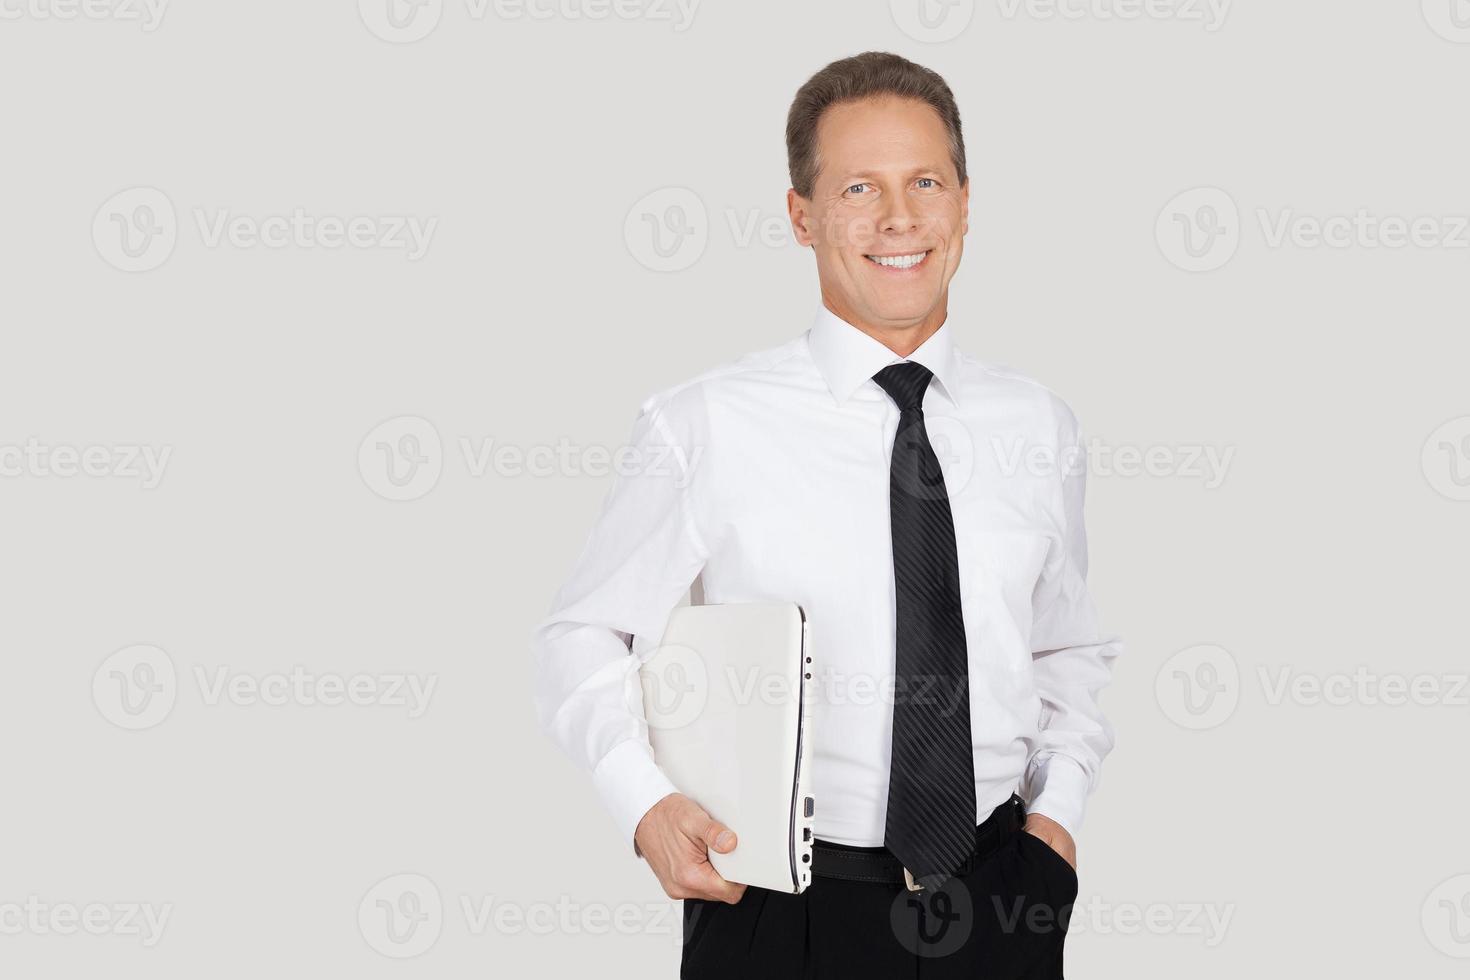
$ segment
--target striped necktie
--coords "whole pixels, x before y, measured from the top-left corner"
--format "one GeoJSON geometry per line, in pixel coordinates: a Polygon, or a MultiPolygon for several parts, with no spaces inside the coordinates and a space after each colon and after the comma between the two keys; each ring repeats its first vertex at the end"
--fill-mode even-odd
{"type": "Polygon", "coordinates": [[[949,498],[937,457],[926,432],[922,404],[933,373],[917,362],[900,362],[881,369],[873,378],[901,410],[890,464],[890,507],[896,602],[895,696],[890,777],[884,843],[921,887],[938,887],[972,855],[975,842],[976,805],[969,698],[967,647],[961,607],[956,539],[949,498]]]}

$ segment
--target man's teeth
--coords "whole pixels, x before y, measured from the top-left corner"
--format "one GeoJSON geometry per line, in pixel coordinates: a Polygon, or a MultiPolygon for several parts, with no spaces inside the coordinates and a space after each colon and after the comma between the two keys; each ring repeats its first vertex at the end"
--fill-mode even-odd
{"type": "Polygon", "coordinates": [[[913,267],[923,261],[930,252],[927,251],[907,255],[893,256],[875,256],[871,255],[865,256],[877,264],[887,267],[904,269],[913,267]]]}

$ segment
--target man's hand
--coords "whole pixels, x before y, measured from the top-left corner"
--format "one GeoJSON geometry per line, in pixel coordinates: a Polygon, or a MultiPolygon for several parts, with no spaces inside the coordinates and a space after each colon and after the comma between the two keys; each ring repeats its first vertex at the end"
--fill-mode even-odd
{"type": "Polygon", "coordinates": [[[664,797],[643,816],[635,832],[635,844],[670,898],[678,900],[691,898],[721,901],[734,904],[740,901],[747,886],[725,881],[709,863],[708,849],[724,854],[733,850],[737,843],[736,835],[685,795],[675,793],[664,797]]]}
{"type": "Polygon", "coordinates": [[[1028,814],[1023,829],[1039,838],[1060,855],[1076,871],[1076,852],[1075,843],[1071,835],[1057,822],[1040,814],[1028,814]]]}

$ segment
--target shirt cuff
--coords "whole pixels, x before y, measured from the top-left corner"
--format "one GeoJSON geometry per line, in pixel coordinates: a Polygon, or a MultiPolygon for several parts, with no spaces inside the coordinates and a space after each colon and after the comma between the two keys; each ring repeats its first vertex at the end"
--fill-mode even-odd
{"type": "Polygon", "coordinates": [[[637,851],[634,839],[637,827],[643,816],[664,797],[678,791],[654,761],[651,748],[641,739],[628,739],[618,744],[604,756],[593,771],[593,785],[624,839],[637,851]]]}
{"type": "Polygon", "coordinates": [[[1040,814],[1057,822],[1075,839],[1082,823],[1091,780],[1082,766],[1067,756],[1052,754],[1034,762],[1029,781],[1029,797],[1027,812],[1040,814]]]}

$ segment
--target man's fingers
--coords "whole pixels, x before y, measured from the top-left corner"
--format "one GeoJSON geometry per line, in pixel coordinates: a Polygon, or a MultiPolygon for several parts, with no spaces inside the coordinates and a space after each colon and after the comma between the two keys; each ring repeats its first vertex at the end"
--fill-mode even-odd
{"type": "Polygon", "coordinates": [[[736,848],[737,842],[736,835],[726,826],[706,815],[704,823],[697,836],[709,849],[722,853],[728,853],[736,848]]]}
{"type": "Polygon", "coordinates": [[[694,808],[682,822],[682,829],[689,837],[702,843],[706,848],[722,853],[728,853],[734,849],[737,843],[736,835],[726,826],[713,818],[705,810],[694,808]]]}
{"type": "Polygon", "coordinates": [[[682,877],[684,886],[699,897],[733,904],[739,901],[746,889],[746,885],[729,882],[722,878],[708,862],[688,868],[682,877]]]}
{"type": "Polygon", "coordinates": [[[1077,866],[1075,845],[1069,835],[1050,832],[1039,826],[1023,830],[1039,839],[1060,856],[1076,871],[1077,866]]]}
{"type": "Polygon", "coordinates": [[[746,885],[729,882],[721,879],[722,887],[714,896],[717,900],[731,904],[737,904],[743,896],[746,890],[746,885]]]}

